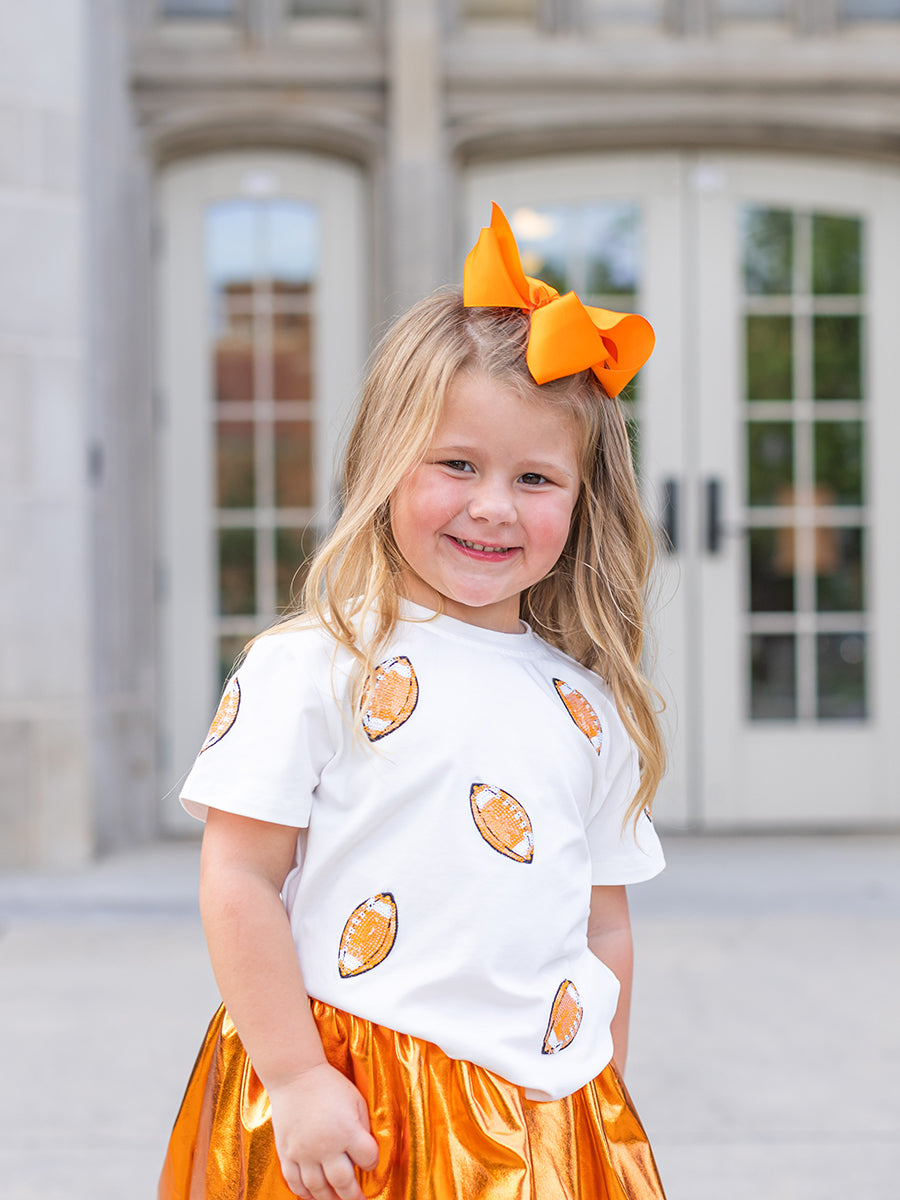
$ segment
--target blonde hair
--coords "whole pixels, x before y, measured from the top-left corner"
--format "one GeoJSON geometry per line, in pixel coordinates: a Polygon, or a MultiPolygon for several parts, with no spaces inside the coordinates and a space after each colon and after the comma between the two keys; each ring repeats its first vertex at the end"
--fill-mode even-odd
{"type": "Polygon", "coordinates": [[[423,459],[438,423],[448,389],[461,372],[483,373],[532,402],[555,405],[573,421],[581,451],[581,487],[565,549],[553,570],[521,595],[520,614],[543,638],[604,678],[611,688],[622,719],[638,749],[641,779],[627,816],[636,818],[651,802],[664,770],[665,753],[657,716],[657,696],[642,673],[644,599],[654,556],[653,539],[639,500],[625,422],[618,402],[609,398],[591,370],[538,386],[524,361],[531,318],[526,311],[507,308],[464,308],[459,291],[441,290],[418,303],[395,324],[374,352],[346,452],[340,518],[310,564],[299,611],[278,624],[277,630],[315,620],[357,658],[352,687],[354,711],[359,713],[366,680],[380,660],[398,621],[401,574],[405,565],[391,531],[390,500],[398,485],[423,459]]]}

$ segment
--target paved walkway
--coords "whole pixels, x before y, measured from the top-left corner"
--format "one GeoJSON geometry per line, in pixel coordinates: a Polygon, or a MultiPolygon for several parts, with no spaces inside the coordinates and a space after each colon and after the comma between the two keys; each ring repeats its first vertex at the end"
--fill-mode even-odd
{"type": "MultiPolygon", "coordinates": [[[[894,1200],[900,1174],[900,836],[668,839],[669,869],[659,879],[631,889],[638,962],[629,1084],[652,1138],[670,1200],[894,1200]]],[[[205,1024],[217,1001],[196,909],[197,849],[182,843],[106,860],[77,875],[0,876],[0,1022],[4,1084],[0,1098],[0,1194],[6,1200],[152,1200],[165,1141],[205,1024]]]]}

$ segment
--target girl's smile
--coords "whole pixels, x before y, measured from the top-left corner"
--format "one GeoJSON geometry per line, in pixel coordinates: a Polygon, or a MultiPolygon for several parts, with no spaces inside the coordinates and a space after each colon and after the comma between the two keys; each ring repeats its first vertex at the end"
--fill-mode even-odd
{"type": "Polygon", "coordinates": [[[407,566],[403,580],[403,593],[411,600],[434,608],[440,596],[446,614],[479,626],[509,632],[519,630],[519,594],[552,570],[565,545],[580,485],[576,436],[571,420],[548,405],[528,400],[483,373],[459,375],[446,395],[443,412],[423,462],[399,485],[390,502],[393,534],[407,566]]]}

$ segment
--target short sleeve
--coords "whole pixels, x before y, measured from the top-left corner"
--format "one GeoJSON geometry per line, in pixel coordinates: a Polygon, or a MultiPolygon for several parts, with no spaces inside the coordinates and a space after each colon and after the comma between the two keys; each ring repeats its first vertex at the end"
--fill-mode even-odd
{"type": "Polygon", "coordinates": [[[314,630],[267,635],[255,641],[242,665],[226,686],[210,731],[186,780],[179,799],[190,814],[204,821],[209,807],[299,829],[308,825],[312,796],[324,767],[333,755],[333,737],[317,683],[329,666],[329,658],[314,630]]]}
{"type": "Polygon", "coordinates": [[[639,762],[636,748],[617,715],[609,724],[604,749],[607,761],[601,763],[599,790],[586,829],[592,864],[592,885],[628,884],[650,879],[664,869],[665,861],[661,845],[649,814],[645,811],[635,818],[626,815],[639,785],[639,762]]]}

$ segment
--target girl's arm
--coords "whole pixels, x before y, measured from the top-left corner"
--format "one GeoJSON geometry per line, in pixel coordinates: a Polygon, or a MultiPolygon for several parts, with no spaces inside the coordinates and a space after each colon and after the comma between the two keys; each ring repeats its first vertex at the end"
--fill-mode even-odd
{"type": "Polygon", "coordinates": [[[294,860],[298,830],[210,809],[204,834],[201,858],[200,907],[214,972],[227,1009],[271,1103],[275,1139],[283,1174],[292,1191],[308,1200],[364,1200],[353,1168],[373,1169],[378,1159],[377,1143],[371,1135],[365,1101],[351,1082],[327,1062],[309,1003],[280,890],[294,860]]]}
{"type": "Polygon", "coordinates": [[[588,933],[588,945],[591,950],[616,976],[621,984],[617,1009],[611,1027],[614,1048],[613,1059],[618,1070],[623,1076],[627,1054],[633,963],[633,947],[626,889],[624,885],[611,886],[596,886],[592,887],[588,933]]]}

